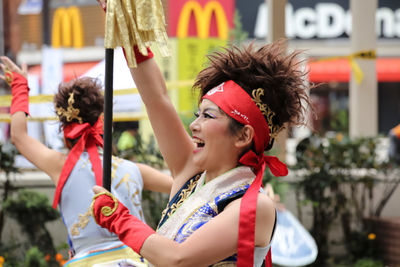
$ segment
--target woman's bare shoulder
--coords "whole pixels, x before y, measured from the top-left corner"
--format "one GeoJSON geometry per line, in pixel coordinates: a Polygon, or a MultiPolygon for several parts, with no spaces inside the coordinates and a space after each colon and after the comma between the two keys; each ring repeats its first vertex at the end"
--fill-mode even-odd
{"type": "MultiPolygon", "coordinates": [[[[264,193],[259,193],[257,199],[256,222],[256,236],[255,245],[258,247],[263,247],[269,244],[271,237],[275,221],[275,205],[272,199],[264,193]]],[[[229,211],[231,215],[235,220],[239,221],[240,208],[242,197],[232,202],[225,208],[224,212],[229,211]]]]}
{"type": "MultiPolygon", "coordinates": [[[[258,194],[257,203],[257,221],[259,216],[263,218],[266,217],[266,219],[270,219],[271,215],[274,215],[275,211],[275,208],[273,200],[264,193],[260,193],[258,194]]],[[[240,198],[231,202],[226,208],[227,209],[240,209],[240,206],[242,198],[240,198]]]]}
{"type": "Polygon", "coordinates": [[[259,193],[257,201],[257,209],[265,210],[270,211],[274,211],[275,207],[273,206],[275,205],[273,200],[267,195],[264,193],[259,193]]]}

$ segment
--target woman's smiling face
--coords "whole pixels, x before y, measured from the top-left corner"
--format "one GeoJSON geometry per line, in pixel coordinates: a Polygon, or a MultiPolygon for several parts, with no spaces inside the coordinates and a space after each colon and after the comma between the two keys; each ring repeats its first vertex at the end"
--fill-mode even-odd
{"type": "Polygon", "coordinates": [[[229,128],[230,118],[215,104],[209,100],[205,99],[201,102],[198,112],[196,114],[197,119],[192,122],[190,126],[192,133],[193,142],[195,143],[193,159],[196,165],[209,173],[221,174],[230,169],[234,168],[237,164],[239,152],[235,146],[236,137],[230,132],[229,128]]]}

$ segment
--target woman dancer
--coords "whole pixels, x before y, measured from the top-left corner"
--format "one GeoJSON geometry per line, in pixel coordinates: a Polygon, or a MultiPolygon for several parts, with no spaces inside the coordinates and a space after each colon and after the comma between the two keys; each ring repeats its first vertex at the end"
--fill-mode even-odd
{"type": "MultiPolygon", "coordinates": [[[[27,73],[26,67],[20,68],[7,57],[1,57],[3,73],[0,77],[10,84],[12,93],[11,116],[11,140],[20,152],[24,156],[38,168],[50,176],[56,187],[53,208],[59,206],[63,221],[68,230],[68,237],[72,258],[68,261],[66,266],[90,266],[94,264],[108,262],[110,267],[124,262],[128,266],[147,266],[146,261],[121,242],[116,235],[100,227],[93,221],[89,207],[93,196],[92,187],[97,184],[102,185],[102,161],[101,148],[103,144],[103,110],[104,98],[101,92],[101,86],[97,80],[90,78],[79,78],[67,83],[61,83],[54,98],[55,109],[64,132],[65,144],[69,151],[67,155],[51,149],[27,134],[27,121],[26,117],[29,112],[27,73]]],[[[141,204],[141,193],[143,189],[169,193],[172,185],[172,178],[143,164],[136,164],[113,156],[112,163],[112,191],[128,209],[130,213],[144,221],[141,204]]]]}
{"type": "MultiPolygon", "coordinates": [[[[100,187],[95,187],[96,196],[92,205],[95,218],[100,225],[117,234],[123,242],[157,266],[260,266],[269,249],[276,218],[273,201],[260,188],[265,165],[276,176],[288,175],[286,166],[275,157],[263,155],[265,150],[270,150],[277,135],[287,123],[296,124],[302,123],[304,108],[301,102],[308,103],[307,84],[298,60],[298,52],[286,55],[282,41],[258,47],[252,45],[243,48],[231,47],[209,56],[209,66],[202,70],[197,77],[194,87],[200,90],[200,103],[196,119],[190,126],[192,137],[187,134],[168,96],[163,78],[149,50],[148,60],[141,63],[131,72],[145,105],[161,151],[171,171],[174,180],[169,203],[155,232],[133,216],[113,197],[100,187]],[[103,213],[100,209],[108,209],[109,213],[103,213]]],[[[271,264],[269,259],[266,266],[271,264]]]]}

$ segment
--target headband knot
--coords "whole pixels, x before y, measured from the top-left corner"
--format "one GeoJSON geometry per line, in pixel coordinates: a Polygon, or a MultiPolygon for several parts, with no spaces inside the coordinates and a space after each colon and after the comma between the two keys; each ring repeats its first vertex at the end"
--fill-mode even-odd
{"type": "Polygon", "coordinates": [[[73,147],[69,153],[66,161],[64,165],[57,184],[53,205],[53,208],[56,208],[60,199],[62,190],[69,176],[77,161],[79,160],[80,156],[84,151],[86,149],[89,155],[89,158],[92,164],[92,168],[95,175],[96,185],[102,185],[102,166],[97,146],[103,147],[103,140],[101,136],[103,133],[103,116],[100,116],[97,122],[93,126],[88,123],[78,124],[80,123],[73,123],[69,124],[64,127],[64,137],[70,139],[75,139],[81,137],[73,147]]]}
{"type": "Polygon", "coordinates": [[[255,151],[250,150],[241,157],[239,161],[242,164],[251,167],[253,167],[256,174],[260,171],[263,165],[266,164],[270,170],[273,175],[277,177],[281,176],[285,176],[288,175],[288,171],[287,166],[276,157],[275,156],[263,155],[262,154],[258,155],[254,152],[255,151]]]}

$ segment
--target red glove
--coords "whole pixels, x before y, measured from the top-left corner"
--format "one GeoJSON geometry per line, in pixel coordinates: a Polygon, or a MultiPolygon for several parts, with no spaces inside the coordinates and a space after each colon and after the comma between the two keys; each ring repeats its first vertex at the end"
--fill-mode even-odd
{"type": "Polygon", "coordinates": [[[10,113],[12,115],[18,111],[22,111],[29,115],[29,89],[28,85],[27,80],[25,77],[18,73],[14,72],[12,72],[12,79],[11,86],[12,100],[11,104],[10,113]]]}
{"type": "MultiPolygon", "coordinates": [[[[136,63],[139,64],[149,59],[154,57],[154,55],[150,48],[148,46],[147,49],[148,55],[146,56],[140,53],[140,52],[137,45],[134,45],[134,53],[135,55],[136,63]]],[[[125,49],[123,47],[123,51],[125,59],[127,60],[126,55],[125,49]]]]}
{"type": "Polygon", "coordinates": [[[137,64],[141,64],[140,63],[145,61],[149,59],[154,57],[154,55],[150,48],[148,46],[147,49],[148,55],[146,56],[140,53],[137,45],[135,45],[134,48],[135,57],[137,64]]]}
{"type": "Polygon", "coordinates": [[[111,194],[109,192],[97,194],[93,197],[92,208],[92,213],[95,220],[100,226],[107,229],[111,232],[115,233],[123,243],[132,248],[136,252],[140,255],[140,250],[145,240],[151,235],[156,232],[149,226],[141,221],[133,215],[129,214],[129,210],[111,194]]]}

